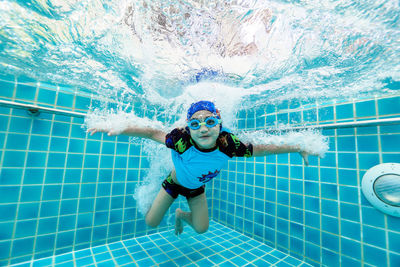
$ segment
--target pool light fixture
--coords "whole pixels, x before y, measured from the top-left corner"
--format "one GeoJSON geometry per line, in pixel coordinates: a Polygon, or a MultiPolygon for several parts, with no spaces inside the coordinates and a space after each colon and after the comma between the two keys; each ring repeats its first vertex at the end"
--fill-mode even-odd
{"type": "Polygon", "coordinates": [[[385,213],[393,216],[400,217],[400,164],[396,163],[383,163],[385,164],[380,164],[373,167],[368,170],[363,177],[362,184],[362,190],[364,195],[373,206],[379,210],[385,213]]]}

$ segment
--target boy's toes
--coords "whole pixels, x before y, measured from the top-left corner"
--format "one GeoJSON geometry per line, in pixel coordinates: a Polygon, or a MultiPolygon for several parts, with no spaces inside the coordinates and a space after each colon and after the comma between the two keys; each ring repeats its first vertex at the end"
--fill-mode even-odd
{"type": "Polygon", "coordinates": [[[182,210],[179,208],[177,208],[175,212],[175,235],[180,235],[183,231],[183,226],[182,219],[180,217],[182,210]]]}

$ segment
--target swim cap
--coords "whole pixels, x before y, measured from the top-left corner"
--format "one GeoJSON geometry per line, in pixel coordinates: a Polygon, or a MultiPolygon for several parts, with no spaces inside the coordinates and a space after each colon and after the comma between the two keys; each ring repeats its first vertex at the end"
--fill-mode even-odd
{"type": "Polygon", "coordinates": [[[189,120],[192,116],[192,115],[198,111],[202,110],[206,110],[209,111],[215,115],[220,119],[221,118],[220,115],[219,111],[212,102],[208,101],[198,101],[200,102],[192,103],[187,113],[187,119],[189,120]]]}

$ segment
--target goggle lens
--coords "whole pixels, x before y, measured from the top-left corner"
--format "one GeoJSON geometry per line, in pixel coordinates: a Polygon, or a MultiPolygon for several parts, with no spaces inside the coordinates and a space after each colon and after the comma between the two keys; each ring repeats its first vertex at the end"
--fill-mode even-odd
{"type": "Polygon", "coordinates": [[[189,127],[193,129],[197,129],[200,128],[200,122],[197,120],[193,120],[189,122],[189,127]]]}
{"type": "Polygon", "coordinates": [[[212,117],[207,117],[204,122],[200,122],[199,120],[195,119],[189,121],[188,123],[188,127],[194,130],[200,129],[201,125],[205,125],[209,128],[211,128],[217,125],[220,121],[218,118],[212,117]]]}
{"type": "Polygon", "coordinates": [[[208,118],[205,120],[206,126],[213,127],[218,123],[218,120],[214,118],[208,118]]]}

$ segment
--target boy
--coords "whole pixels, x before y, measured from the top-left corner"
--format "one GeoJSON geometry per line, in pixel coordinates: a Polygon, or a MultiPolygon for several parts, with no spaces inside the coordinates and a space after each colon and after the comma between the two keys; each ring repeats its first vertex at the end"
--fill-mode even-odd
{"type": "MultiPolygon", "coordinates": [[[[179,194],[186,196],[191,212],[185,212],[178,208],[175,212],[175,234],[180,235],[183,230],[183,221],[187,223],[198,233],[203,233],[207,231],[209,224],[208,210],[205,192],[205,184],[215,178],[230,158],[239,157],[264,156],[268,154],[299,152],[308,165],[307,152],[303,151],[296,147],[283,145],[260,145],[244,144],[228,130],[223,128],[220,114],[214,103],[207,101],[199,101],[191,105],[187,114],[187,128],[175,128],[168,134],[158,129],[130,126],[125,129],[122,134],[139,137],[147,138],[166,145],[171,151],[174,168],[167,178],[162,182],[162,187],[146,215],[146,224],[152,227],[157,227],[167,211],[179,194]]],[[[92,135],[97,132],[107,132],[109,136],[119,134],[112,129],[100,129],[92,128],[87,131],[92,135]]]]}

